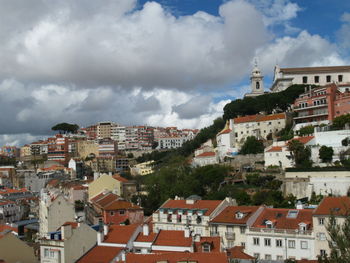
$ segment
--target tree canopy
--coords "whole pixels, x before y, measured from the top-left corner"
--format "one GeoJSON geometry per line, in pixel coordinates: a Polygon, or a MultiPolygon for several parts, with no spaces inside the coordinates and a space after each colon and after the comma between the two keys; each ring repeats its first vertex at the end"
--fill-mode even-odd
{"type": "Polygon", "coordinates": [[[346,124],[350,124],[350,112],[349,114],[345,114],[337,117],[335,118],[334,118],[332,126],[333,128],[340,129],[344,128],[346,124]]]}
{"type": "Polygon", "coordinates": [[[288,144],[288,149],[291,153],[291,155],[295,163],[295,166],[298,168],[312,167],[312,163],[310,159],[311,155],[311,151],[309,147],[305,147],[300,141],[296,140],[291,140],[288,144]]]}
{"type": "Polygon", "coordinates": [[[319,149],[319,158],[323,161],[321,162],[325,162],[329,163],[332,162],[334,152],[332,147],[328,147],[324,145],[319,149]]]}
{"type": "Polygon", "coordinates": [[[59,123],[52,127],[51,130],[55,131],[59,131],[59,133],[77,133],[79,126],[76,124],[63,123],[59,123]]]}
{"type": "Polygon", "coordinates": [[[246,155],[247,154],[252,154],[263,153],[264,151],[264,146],[262,142],[258,140],[257,140],[255,136],[248,136],[246,140],[241,149],[240,154],[246,155]]]}

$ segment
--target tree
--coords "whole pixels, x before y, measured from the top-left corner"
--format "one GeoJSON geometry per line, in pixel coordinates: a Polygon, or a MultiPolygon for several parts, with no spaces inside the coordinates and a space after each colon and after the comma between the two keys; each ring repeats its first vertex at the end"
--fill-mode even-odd
{"type": "Polygon", "coordinates": [[[246,140],[241,149],[240,154],[246,155],[247,154],[255,154],[264,152],[264,146],[262,142],[258,140],[257,140],[255,136],[248,136],[246,140]]]}
{"type": "Polygon", "coordinates": [[[302,168],[311,167],[312,165],[312,163],[310,159],[311,155],[311,151],[309,147],[305,147],[300,141],[296,140],[291,140],[288,144],[288,149],[291,153],[291,155],[295,163],[295,166],[298,168],[302,168]]]}
{"type": "Polygon", "coordinates": [[[79,126],[76,124],[62,123],[58,123],[60,124],[57,124],[51,128],[54,131],[59,131],[60,135],[62,133],[77,133],[79,126]]]}
{"type": "Polygon", "coordinates": [[[334,118],[333,122],[332,127],[338,129],[342,129],[344,128],[346,124],[350,124],[350,114],[346,114],[339,116],[335,118],[334,118]]]}
{"type": "Polygon", "coordinates": [[[349,214],[345,216],[345,221],[341,224],[337,223],[334,215],[331,216],[326,228],[330,238],[328,241],[331,251],[329,255],[320,256],[318,261],[321,263],[329,263],[350,262],[350,216],[349,214]]]}
{"type": "Polygon", "coordinates": [[[325,162],[330,163],[332,161],[334,152],[332,147],[328,147],[324,145],[319,149],[319,158],[323,161],[321,162],[325,162]]]}
{"type": "Polygon", "coordinates": [[[314,126],[310,125],[308,126],[302,127],[299,131],[299,135],[301,136],[310,135],[314,133],[314,126]]]}

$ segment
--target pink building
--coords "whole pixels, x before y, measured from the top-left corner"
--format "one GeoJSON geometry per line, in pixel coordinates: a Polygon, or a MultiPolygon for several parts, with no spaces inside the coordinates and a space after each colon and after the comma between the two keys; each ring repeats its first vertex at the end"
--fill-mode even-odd
{"type": "Polygon", "coordinates": [[[303,93],[295,100],[294,105],[294,110],[298,114],[294,119],[295,123],[313,123],[311,122],[319,123],[323,122],[325,123],[333,121],[335,117],[345,114],[350,113],[350,86],[345,86],[333,84],[328,85],[320,87],[312,88],[306,88],[304,93],[303,93]]]}

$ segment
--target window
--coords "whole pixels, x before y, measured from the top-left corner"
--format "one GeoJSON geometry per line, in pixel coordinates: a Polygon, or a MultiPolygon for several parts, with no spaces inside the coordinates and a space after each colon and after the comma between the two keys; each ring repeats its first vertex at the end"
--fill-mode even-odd
{"type": "Polygon", "coordinates": [[[308,242],[306,241],[301,241],[300,245],[301,249],[308,249],[308,242]]]}
{"type": "Polygon", "coordinates": [[[240,233],[243,234],[245,233],[246,229],[246,227],[242,226],[240,228],[240,233]]]}
{"type": "Polygon", "coordinates": [[[288,240],[288,248],[295,248],[295,240],[288,240]]]}
{"type": "Polygon", "coordinates": [[[315,76],[314,78],[314,82],[317,83],[319,83],[319,76],[315,76]]]}
{"type": "Polygon", "coordinates": [[[331,77],[332,76],[328,75],[326,77],[326,82],[331,82],[331,77]]]}
{"type": "Polygon", "coordinates": [[[260,89],[260,83],[258,82],[256,82],[256,89],[260,89]]]}
{"type": "Polygon", "coordinates": [[[260,257],[260,254],[258,253],[254,253],[253,256],[257,259],[261,258],[260,257]]]}
{"type": "Polygon", "coordinates": [[[324,225],[324,218],[318,218],[318,221],[319,225],[324,225]]]}
{"type": "Polygon", "coordinates": [[[271,239],[269,238],[265,238],[264,241],[264,245],[267,246],[271,246],[271,239]]]}
{"type": "Polygon", "coordinates": [[[307,76],[303,76],[302,80],[303,84],[306,84],[308,79],[307,76]]]}
{"type": "Polygon", "coordinates": [[[111,211],[110,214],[110,216],[114,216],[114,211],[111,211]]]}
{"type": "Polygon", "coordinates": [[[276,260],[283,260],[283,256],[279,255],[277,255],[276,260]]]}
{"type": "Polygon", "coordinates": [[[277,239],[276,242],[276,247],[282,247],[282,239],[277,239]]]}
{"type": "Polygon", "coordinates": [[[326,256],[326,250],[321,249],[320,252],[321,257],[322,256],[326,256]]]}
{"type": "Polygon", "coordinates": [[[203,252],[210,252],[211,250],[211,245],[206,243],[207,244],[203,244],[202,249],[203,252]]]}
{"type": "Polygon", "coordinates": [[[270,254],[265,254],[265,260],[271,260],[272,258],[270,254]]]}
{"type": "Polygon", "coordinates": [[[245,247],[245,242],[241,242],[241,246],[244,247],[245,247]]]}
{"type": "Polygon", "coordinates": [[[255,245],[259,245],[260,241],[260,239],[258,238],[253,238],[253,244],[255,245]]]}
{"type": "Polygon", "coordinates": [[[324,233],[318,233],[318,236],[319,240],[324,241],[326,240],[326,234],[324,233]]]}
{"type": "Polygon", "coordinates": [[[343,80],[343,75],[338,75],[338,82],[342,82],[343,80]]]}
{"type": "Polygon", "coordinates": [[[49,257],[49,250],[50,249],[46,248],[44,250],[44,257],[49,257]]]}

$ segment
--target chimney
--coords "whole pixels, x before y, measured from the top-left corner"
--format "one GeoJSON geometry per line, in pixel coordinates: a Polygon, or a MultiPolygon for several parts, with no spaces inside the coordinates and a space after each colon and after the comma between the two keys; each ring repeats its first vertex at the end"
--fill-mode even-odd
{"type": "Polygon", "coordinates": [[[148,236],[149,234],[149,228],[148,224],[144,224],[143,227],[143,234],[144,236],[148,236]]]}
{"type": "Polygon", "coordinates": [[[184,236],[185,238],[189,238],[190,236],[190,230],[187,226],[184,231],[184,236]]]}
{"type": "Polygon", "coordinates": [[[109,228],[107,224],[104,224],[103,227],[103,234],[106,236],[108,233],[109,228]]]}
{"type": "Polygon", "coordinates": [[[62,240],[66,240],[69,239],[72,235],[72,226],[69,224],[61,226],[61,230],[62,240]]]}

